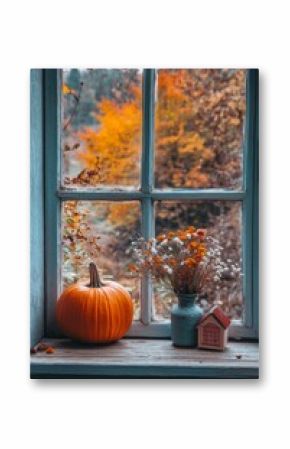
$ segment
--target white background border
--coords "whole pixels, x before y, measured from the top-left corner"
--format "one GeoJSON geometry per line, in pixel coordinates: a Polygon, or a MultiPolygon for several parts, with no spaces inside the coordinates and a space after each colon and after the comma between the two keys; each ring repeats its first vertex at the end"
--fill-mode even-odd
{"type": "Polygon", "coordinates": [[[218,448],[286,447],[289,436],[289,306],[290,300],[289,227],[290,139],[289,84],[290,80],[289,29],[289,14],[286,1],[266,2],[218,0],[188,1],[127,1],[32,1],[18,2],[10,0],[2,5],[1,16],[0,152],[1,164],[1,285],[0,289],[1,369],[0,406],[2,411],[0,441],[1,448],[28,447],[32,449],[84,448],[93,447],[100,449],[114,448],[139,449],[195,447],[218,448]],[[261,357],[261,380],[257,381],[127,381],[35,381],[29,380],[29,85],[29,68],[34,67],[76,67],[258,67],[260,71],[261,100],[260,105],[261,203],[260,225],[261,249],[260,253],[261,357]]]}

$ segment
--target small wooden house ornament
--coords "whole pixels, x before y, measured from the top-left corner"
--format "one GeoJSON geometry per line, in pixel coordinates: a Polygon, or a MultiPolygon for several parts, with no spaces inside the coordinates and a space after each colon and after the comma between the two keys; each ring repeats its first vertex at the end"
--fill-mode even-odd
{"type": "Polygon", "coordinates": [[[230,319],[226,316],[221,308],[217,306],[213,306],[201,319],[198,324],[198,348],[203,349],[213,349],[223,351],[227,345],[228,334],[228,330],[230,323],[230,319]]]}

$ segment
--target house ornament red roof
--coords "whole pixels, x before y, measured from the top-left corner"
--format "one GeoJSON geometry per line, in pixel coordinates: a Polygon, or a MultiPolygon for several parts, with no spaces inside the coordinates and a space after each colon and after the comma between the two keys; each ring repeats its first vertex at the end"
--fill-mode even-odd
{"type": "Polygon", "coordinates": [[[209,316],[213,316],[222,326],[225,329],[227,329],[230,324],[231,321],[228,316],[224,314],[223,310],[219,307],[217,306],[213,306],[201,319],[199,322],[199,324],[200,324],[206,320],[209,316]]]}

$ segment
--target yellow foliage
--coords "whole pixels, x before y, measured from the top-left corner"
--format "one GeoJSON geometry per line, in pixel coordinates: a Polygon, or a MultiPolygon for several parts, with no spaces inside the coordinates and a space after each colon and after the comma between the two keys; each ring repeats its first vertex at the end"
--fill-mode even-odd
{"type": "Polygon", "coordinates": [[[62,87],[62,91],[63,95],[67,95],[72,93],[72,90],[67,84],[63,83],[62,87]]]}
{"type": "Polygon", "coordinates": [[[101,168],[102,176],[106,185],[132,185],[139,175],[139,162],[141,143],[141,108],[137,97],[135,101],[124,103],[120,106],[111,100],[104,99],[98,104],[100,113],[96,114],[96,119],[99,124],[98,130],[87,128],[78,135],[85,145],[85,149],[79,156],[87,168],[94,169],[96,165],[96,158],[101,168]]]}
{"type": "Polygon", "coordinates": [[[123,224],[124,222],[124,216],[125,218],[126,226],[130,226],[135,224],[136,222],[136,217],[138,217],[138,209],[136,205],[133,205],[127,202],[125,203],[119,203],[119,202],[114,204],[114,206],[109,209],[109,213],[108,217],[112,225],[116,225],[117,227],[120,223],[123,224]]]}

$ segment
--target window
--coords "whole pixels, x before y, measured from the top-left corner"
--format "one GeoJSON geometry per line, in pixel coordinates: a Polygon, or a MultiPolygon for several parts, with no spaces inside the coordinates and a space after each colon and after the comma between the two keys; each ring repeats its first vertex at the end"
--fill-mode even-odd
{"type": "Polygon", "coordinates": [[[210,289],[201,300],[206,307],[217,299],[232,317],[231,337],[257,338],[258,326],[257,256],[258,250],[257,224],[258,120],[258,70],[192,69],[96,70],[50,70],[42,70],[44,121],[44,135],[45,301],[46,334],[50,337],[58,335],[55,320],[55,303],[62,285],[81,278],[85,272],[84,258],[95,256],[99,243],[103,248],[98,257],[105,277],[113,276],[129,289],[135,301],[135,321],[128,335],[150,337],[170,337],[169,319],[172,295],[145,277],[141,282],[128,273],[127,266],[131,258],[126,249],[132,236],[140,234],[149,239],[162,231],[192,224],[209,227],[223,242],[228,259],[241,264],[244,276],[239,280],[223,283],[219,292],[210,289]]]}

